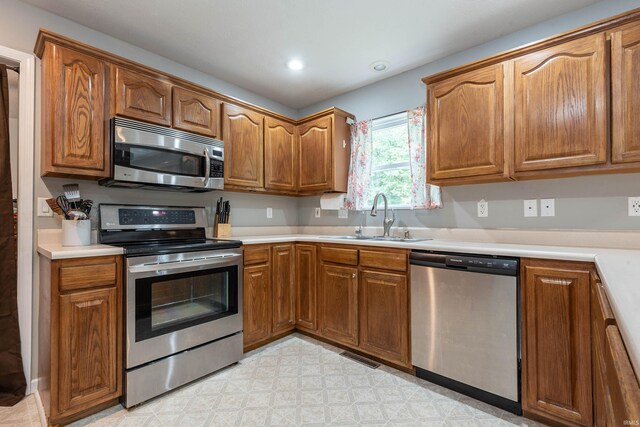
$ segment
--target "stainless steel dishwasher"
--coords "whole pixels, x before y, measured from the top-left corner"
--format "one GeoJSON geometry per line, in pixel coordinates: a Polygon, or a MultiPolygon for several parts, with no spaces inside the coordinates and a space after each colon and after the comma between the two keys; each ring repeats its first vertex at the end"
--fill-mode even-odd
{"type": "Polygon", "coordinates": [[[519,259],[515,258],[423,251],[412,251],[410,258],[411,268],[411,313],[412,357],[417,376],[517,414],[521,415],[520,367],[519,259]]]}

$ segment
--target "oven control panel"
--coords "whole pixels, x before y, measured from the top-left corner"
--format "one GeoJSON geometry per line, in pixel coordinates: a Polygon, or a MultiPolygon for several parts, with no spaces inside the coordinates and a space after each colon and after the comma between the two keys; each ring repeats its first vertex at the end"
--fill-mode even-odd
{"type": "Polygon", "coordinates": [[[165,209],[146,209],[122,208],[117,211],[120,225],[151,225],[156,224],[160,225],[171,224],[196,224],[196,219],[195,212],[191,210],[165,209]]]}

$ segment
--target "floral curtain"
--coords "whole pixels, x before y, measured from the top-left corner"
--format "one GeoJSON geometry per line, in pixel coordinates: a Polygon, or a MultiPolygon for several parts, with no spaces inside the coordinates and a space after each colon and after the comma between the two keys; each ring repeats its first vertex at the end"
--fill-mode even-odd
{"type": "Polygon", "coordinates": [[[345,208],[352,210],[359,210],[367,208],[366,204],[371,177],[372,128],[371,125],[371,120],[356,122],[351,127],[351,156],[348,183],[347,197],[345,201],[345,208]]]}
{"type": "Polygon", "coordinates": [[[408,142],[410,153],[410,166],[412,186],[412,209],[433,209],[442,207],[442,200],[440,187],[426,183],[426,170],[427,158],[426,135],[426,106],[422,106],[407,111],[408,117],[408,142]]]}

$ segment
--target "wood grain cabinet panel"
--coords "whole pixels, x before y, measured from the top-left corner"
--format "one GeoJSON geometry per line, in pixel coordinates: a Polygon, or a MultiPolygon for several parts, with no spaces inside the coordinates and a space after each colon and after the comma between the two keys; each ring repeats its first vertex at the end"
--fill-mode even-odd
{"type": "Polygon", "coordinates": [[[559,423],[590,426],[592,422],[592,395],[590,313],[590,276],[593,266],[577,263],[522,259],[522,276],[524,280],[523,301],[523,352],[522,356],[523,370],[523,411],[559,423]]]}
{"type": "Polygon", "coordinates": [[[299,139],[299,184],[298,188],[301,192],[330,190],[332,182],[332,161],[331,152],[333,131],[332,126],[333,121],[331,116],[320,118],[303,124],[298,127],[299,139]]]}
{"type": "Polygon", "coordinates": [[[273,292],[272,317],[272,335],[294,329],[295,323],[295,244],[279,244],[272,246],[272,272],[273,276],[272,285],[273,292]]]}
{"type": "Polygon", "coordinates": [[[104,404],[117,400],[122,391],[122,256],[106,256],[85,258],[41,261],[50,273],[43,275],[41,290],[50,306],[41,310],[41,325],[47,325],[48,329],[39,339],[39,345],[46,347],[39,353],[47,358],[40,361],[40,374],[44,377],[41,393],[49,396],[44,406],[50,424],[65,424],[96,411],[104,404]],[[87,278],[93,277],[98,272],[93,284],[87,278]]]}
{"type": "Polygon", "coordinates": [[[118,342],[121,338],[118,334],[118,292],[116,287],[107,288],[61,295],[59,301],[58,364],[58,409],[60,414],[72,413],[77,409],[85,409],[87,404],[115,397],[119,394],[118,367],[118,342]]]}
{"type": "Polygon", "coordinates": [[[636,162],[640,161],[640,113],[640,67],[640,26],[638,22],[611,33],[611,84],[612,162],[617,163],[636,162]]]}
{"type": "Polygon", "coordinates": [[[340,343],[353,346],[358,344],[358,268],[321,264],[321,332],[322,336],[340,343]]]}
{"type": "Polygon", "coordinates": [[[394,363],[410,367],[409,354],[408,288],[406,275],[364,270],[360,274],[359,297],[359,349],[394,363]]]}
{"type": "Polygon", "coordinates": [[[264,156],[265,189],[282,190],[294,192],[296,190],[297,154],[297,134],[295,126],[286,122],[265,116],[264,156]]]}
{"type": "Polygon", "coordinates": [[[172,122],[174,128],[181,130],[200,134],[214,138],[219,137],[220,133],[219,125],[220,109],[220,104],[219,100],[207,95],[182,88],[173,86],[172,103],[173,109],[172,122]]]}
{"type": "Polygon", "coordinates": [[[105,96],[108,72],[107,64],[103,61],[67,48],[47,43],[43,57],[42,70],[44,83],[42,87],[42,112],[43,130],[41,172],[42,176],[72,177],[97,179],[109,176],[110,160],[110,152],[107,134],[108,127],[105,118],[105,96]]]}
{"type": "Polygon", "coordinates": [[[428,143],[431,151],[428,166],[428,182],[434,182],[450,178],[468,178],[468,182],[474,182],[473,177],[502,176],[504,169],[504,156],[505,140],[510,134],[504,129],[511,110],[505,104],[504,64],[499,64],[473,71],[428,86],[427,102],[428,106],[428,143]]]}
{"type": "Polygon", "coordinates": [[[225,185],[247,188],[264,188],[264,163],[263,154],[264,150],[263,135],[263,126],[264,116],[244,108],[229,104],[223,104],[223,139],[225,143],[225,156],[224,179],[225,185]]]}
{"type": "Polygon", "coordinates": [[[317,254],[316,246],[312,244],[296,244],[295,264],[296,276],[296,327],[303,328],[310,331],[315,331],[317,328],[317,254]]]}
{"type": "Polygon", "coordinates": [[[637,424],[640,419],[640,385],[630,360],[619,330],[616,325],[608,325],[605,331],[605,345],[604,358],[606,367],[605,380],[607,385],[606,389],[609,396],[607,411],[607,423],[612,426],[629,425],[637,424]]]}
{"type": "Polygon", "coordinates": [[[171,115],[171,94],[172,86],[170,82],[144,75],[140,73],[113,65],[114,85],[113,90],[113,110],[114,114],[165,126],[171,126],[172,122],[171,115]]]}
{"type": "Polygon", "coordinates": [[[601,164],[607,162],[607,63],[604,33],[599,33],[522,56],[514,60],[515,96],[515,172],[532,171],[578,166],[601,164]]]}
{"type": "Polygon", "coordinates": [[[271,334],[272,310],[271,269],[269,264],[257,265],[244,268],[243,282],[243,337],[244,347],[247,348],[253,345],[269,338],[271,334]]]}

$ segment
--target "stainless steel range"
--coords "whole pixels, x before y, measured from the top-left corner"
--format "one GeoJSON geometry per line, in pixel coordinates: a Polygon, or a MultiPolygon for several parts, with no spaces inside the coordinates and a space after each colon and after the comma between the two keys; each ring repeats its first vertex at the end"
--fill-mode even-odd
{"type": "Polygon", "coordinates": [[[135,206],[102,204],[99,208],[100,220],[99,239],[101,243],[124,247],[126,261],[125,282],[125,356],[124,407],[131,407],[238,361],[242,356],[242,275],[243,257],[240,241],[206,239],[206,210],[200,207],[135,206]]]}

